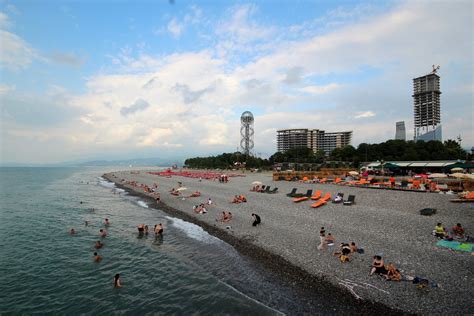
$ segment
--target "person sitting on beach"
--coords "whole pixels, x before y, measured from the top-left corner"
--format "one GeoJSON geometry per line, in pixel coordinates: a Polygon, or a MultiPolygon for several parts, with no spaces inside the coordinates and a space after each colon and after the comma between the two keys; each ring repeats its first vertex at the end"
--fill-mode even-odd
{"type": "Polygon", "coordinates": [[[210,205],[214,204],[213,203],[212,199],[209,197],[208,200],[207,204],[210,205]]]}
{"type": "Polygon", "coordinates": [[[452,231],[454,235],[454,237],[460,238],[464,238],[464,233],[465,233],[464,229],[460,223],[457,223],[456,225],[452,227],[452,231]]]}
{"type": "Polygon", "coordinates": [[[96,241],[95,246],[96,249],[99,249],[103,247],[105,245],[99,241],[96,241]]]}
{"type": "Polygon", "coordinates": [[[358,252],[358,248],[355,243],[356,242],[351,242],[350,249],[352,253],[358,252]]]}
{"type": "Polygon", "coordinates": [[[77,233],[76,232],[74,228],[71,228],[69,232],[69,234],[73,235],[77,233]]]}
{"type": "Polygon", "coordinates": [[[235,195],[232,201],[231,202],[231,203],[235,203],[236,204],[241,203],[241,202],[238,195],[235,195]]]}
{"type": "Polygon", "coordinates": [[[384,276],[387,280],[394,281],[400,281],[402,280],[402,276],[400,272],[395,266],[394,264],[390,263],[387,267],[387,274],[384,275],[384,276]]]}
{"type": "Polygon", "coordinates": [[[377,255],[375,255],[372,262],[371,269],[369,276],[371,276],[375,273],[376,273],[383,276],[387,274],[387,271],[384,265],[384,261],[381,256],[377,255]]]}
{"type": "Polygon", "coordinates": [[[107,231],[103,229],[100,229],[100,236],[103,238],[107,237],[107,231]]]}
{"type": "Polygon", "coordinates": [[[247,201],[246,197],[244,195],[240,195],[239,198],[240,201],[246,203],[247,201]]]}
{"type": "Polygon", "coordinates": [[[102,260],[102,256],[98,255],[98,253],[96,252],[94,252],[94,261],[96,262],[100,262],[102,260]]]}
{"type": "Polygon", "coordinates": [[[162,223],[159,223],[157,226],[156,224],[154,228],[155,236],[162,235],[163,231],[163,228],[162,223]]]}
{"type": "Polygon", "coordinates": [[[341,243],[340,246],[340,250],[339,252],[335,252],[334,255],[339,255],[339,258],[342,263],[350,261],[349,256],[351,252],[351,248],[350,248],[349,244],[345,243],[341,243]]]}
{"type": "Polygon", "coordinates": [[[437,224],[434,229],[433,234],[438,238],[442,238],[442,239],[446,237],[447,235],[445,228],[442,225],[442,223],[437,223],[437,224]]]}
{"type": "Polygon", "coordinates": [[[233,217],[231,212],[228,212],[226,217],[224,218],[223,222],[229,222],[233,217]]]}
{"type": "Polygon", "coordinates": [[[154,193],[156,194],[156,198],[155,199],[157,203],[159,203],[161,199],[160,196],[160,194],[158,193],[154,193]]]}
{"type": "Polygon", "coordinates": [[[105,227],[106,226],[110,225],[110,222],[108,218],[105,218],[104,223],[105,227]]]}
{"type": "Polygon", "coordinates": [[[252,226],[256,226],[260,224],[261,223],[261,219],[260,216],[254,213],[252,213],[252,216],[254,220],[252,224],[252,226]]]}
{"type": "Polygon", "coordinates": [[[120,274],[117,273],[114,278],[114,286],[115,288],[119,288],[123,287],[121,285],[120,278],[120,274]]]}

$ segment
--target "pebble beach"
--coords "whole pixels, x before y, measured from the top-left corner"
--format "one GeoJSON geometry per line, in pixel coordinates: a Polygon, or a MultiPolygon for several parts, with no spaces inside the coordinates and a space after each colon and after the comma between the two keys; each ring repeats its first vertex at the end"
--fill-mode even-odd
{"type": "MultiPolygon", "coordinates": [[[[156,207],[199,225],[209,232],[233,245],[237,250],[258,260],[271,269],[281,269],[282,278],[287,274],[300,275],[295,282],[300,282],[302,287],[317,287],[319,283],[331,293],[340,293],[342,299],[354,301],[354,305],[374,306],[375,310],[412,314],[474,314],[472,303],[472,290],[474,286],[474,274],[472,269],[474,257],[471,253],[460,253],[436,246],[436,239],[430,234],[438,221],[448,228],[459,222],[463,224],[468,234],[474,230],[474,205],[469,203],[451,203],[452,195],[368,189],[331,184],[319,184],[279,181],[273,181],[270,173],[245,173],[243,177],[230,177],[228,183],[175,176],[165,177],[150,174],[146,171],[117,171],[103,176],[130,192],[147,197],[142,188],[130,185],[130,181],[151,186],[156,182],[161,202],[150,207],[156,207]],[[351,194],[356,196],[355,204],[350,206],[330,203],[317,209],[310,208],[311,201],[295,203],[285,195],[294,187],[303,194],[309,189],[329,192],[333,196],[340,191],[346,197],[351,194]],[[386,264],[393,263],[405,275],[422,277],[430,280],[430,286],[420,289],[410,282],[387,281],[376,275],[368,276],[372,257],[377,254],[382,255],[386,264]],[[342,242],[354,242],[365,250],[363,254],[352,254],[350,263],[342,263],[328,250],[318,250],[320,227],[335,236],[336,246],[342,242]],[[277,194],[250,192],[254,180],[279,189],[277,194]],[[179,181],[186,189],[181,196],[188,196],[195,191],[201,192],[201,197],[185,199],[168,194],[171,188],[176,188],[179,181]],[[207,201],[210,196],[214,205],[207,207],[208,214],[195,214],[193,206],[207,201]],[[215,221],[223,211],[231,211],[234,217],[228,224],[215,221]],[[242,194],[247,197],[247,203],[231,204],[232,197],[242,194]],[[438,211],[432,216],[420,216],[419,209],[434,208],[438,211]],[[260,214],[263,223],[256,227],[252,226],[252,213],[260,214]],[[265,255],[260,258],[255,249],[261,249],[265,255]],[[245,251],[243,244],[250,246],[245,251]]],[[[151,204],[155,199],[149,198],[151,204]]]]}

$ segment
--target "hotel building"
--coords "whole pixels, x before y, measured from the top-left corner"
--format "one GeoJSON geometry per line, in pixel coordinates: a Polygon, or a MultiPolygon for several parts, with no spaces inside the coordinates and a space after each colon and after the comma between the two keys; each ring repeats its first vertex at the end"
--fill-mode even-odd
{"type": "Polygon", "coordinates": [[[277,151],[282,152],[295,148],[309,148],[316,152],[322,150],[328,155],[336,148],[341,148],[345,146],[350,145],[352,136],[352,131],[326,133],[325,131],[316,129],[285,129],[277,131],[277,151]]]}

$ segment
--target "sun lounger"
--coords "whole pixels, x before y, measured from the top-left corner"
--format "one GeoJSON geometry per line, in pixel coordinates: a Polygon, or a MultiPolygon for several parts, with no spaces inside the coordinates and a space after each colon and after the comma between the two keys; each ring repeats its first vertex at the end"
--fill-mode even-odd
{"type": "Polygon", "coordinates": [[[347,200],[342,203],[345,205],[350,205],[355,204],[355,195],[349,195],[347,200]]]}
{"type": "Polygon", "coordinates": [[[272,194],[277,193],[278,189],[278,187],[275,187],[274,189],[266,193],[272,194]]]}
{"type": "Polygon", "coordinates": [[[297,203],[300,202],[308,200],[311,196],[313,191],[311,189],[307,191],[306,195],[305,195],[301,197],[297,197],[293,199],[293,202],[297,203]]]}
{"type": "Polygon", "coordinates": [[[323,184],[327,182],[327,178],[324,178],[320,180],[319,183],[323,183],[323,184]]]}
{"type": "Polygon", "coordinates": [[[259,193],[268,193],[270,191],[270,187],[272,186],[268,186],[264,189],[266,190],[264,190],[259,193]]]}
{"type": "Polygon", "coordinates": [[[334,184],[338,184],[343,181],[342,180],[341,178],[337,178],[334,180],[334,184]]]}
{"type": "Polygon", "coordinates": [[[322,191],[321,190],[317,190],[313,196],[311,196],[312,201],[313,200],[317,200],[320,199],[322,195],[322,191]]]}
{"type": "Polygon", "coordinates": [[[330,193],[326,193],[326,195],[318,201],[312,204],[311,207],[313,208],[317,208],[323,205],[327,204],[327,202],[331,199],[331,195],[330,193]]]}
{"type": "Polygon", "coordinates": [[[296,194],[297,188],[293,188],[291,192],[287,194],[288,197],[292,197],[296,194]]]}

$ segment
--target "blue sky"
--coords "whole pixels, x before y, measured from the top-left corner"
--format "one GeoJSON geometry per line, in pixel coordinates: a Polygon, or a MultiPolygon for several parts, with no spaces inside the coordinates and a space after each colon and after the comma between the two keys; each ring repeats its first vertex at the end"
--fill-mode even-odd
{"type": "Polygon", "coordinates": [[[281,128],[304,127],[334,131],[353,130],[353,146],[362,142],[380,142],[394,137],[396,120],[406,121],[408,137],[412,137],[412,78],[431,72],[431,64],[440,64],[443,136],[447,139],[462,135],[464,148],[473,146],[473,21],[472,1],[188,1],[0,1],[0,52],[1,162],[55,162],[78,159],[117,159],[137,157],[183,157],[235,150],[239,143],[239,116],[248,109],[255,114],[255,152],[270,156],[276,149],[276,130],[281,128]]]}

